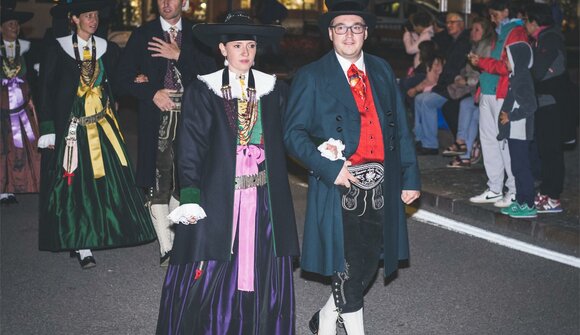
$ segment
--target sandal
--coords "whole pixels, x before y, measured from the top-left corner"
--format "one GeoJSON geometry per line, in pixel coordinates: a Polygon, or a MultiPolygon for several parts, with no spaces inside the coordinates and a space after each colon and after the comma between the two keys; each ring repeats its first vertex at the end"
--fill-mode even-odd
{"type": "Polygon", "coordinates": [[[471,164],[476,164],[480,162],[482,157],[481,145],[479,141],[477,140],[475,140],[472,147],[471,156],[470,160],[471,164]]]}
{"type": "Polygon", "coordinates": [[[443,151],[442,155],[445,156],[456,156],[465,154],[467,151],[467,147],[465,143],[461,143],[455,142],[445,150],[443,151]]]}
{"type": "Polygon", "coordinates": [[[470,168],[471,166],[471,164],[470,159],[460,159],[460,158],[456,156],[447,166],[447,167],[452,168],[470,168]]]}

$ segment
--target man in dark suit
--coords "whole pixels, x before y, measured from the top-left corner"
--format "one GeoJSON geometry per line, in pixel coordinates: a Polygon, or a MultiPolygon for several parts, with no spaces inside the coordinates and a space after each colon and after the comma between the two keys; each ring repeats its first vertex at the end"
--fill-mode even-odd
{"type": "Polygon", "coordinates": [[[335,49],[320,59],[300,69],[293,80],[288,106],[284,120],[285,132],[284,139],[290,154],[300,160],[309,170],[309,187],[301,265],[303,270],[332,277],[332,294],[323,308],[314,314],[309,325],[312,333],[336,335],[336,321],[341,315],[348,335],[364,334],[363,311],[363,293],[370,286],[382,253],[384,261],[384,276],[395,273],[399,260],[408,258],[408,241],[404,205],[412,202],[420,196],[419,172],[412,138],[407,125],[405,111],[392,69],[384,60],[362,52],[364,41],[374,26],[375,16],[365,11],[369,0],[325,0],[330,11],[319,18],[320,29],[327,33],[335,49]]]}
{"type": "Polygon", "coordinates": [[[215,64],[212,58],[197,48],[191,31],[193,24],[181,16],[186,0],[157,0],[160,17],[144,25],[133,32],[128,42],[118,68],[121,86],[125,92],[139,99],[138,158],[136,183],[146,189],[150,211],[159,241],[162,265],[166,265],[172,248],[173,235],[167,215],[174,208],[178,206],[178,193],[177,176],[175,160],[174,142],[181,109],[181,96],[184,88],[195,79],[196,75],[209,73],[215,70],[215,64]]]}

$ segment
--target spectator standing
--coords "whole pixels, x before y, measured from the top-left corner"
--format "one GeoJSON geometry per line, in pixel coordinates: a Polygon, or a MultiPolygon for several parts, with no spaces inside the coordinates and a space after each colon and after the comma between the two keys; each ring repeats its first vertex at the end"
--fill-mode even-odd
{"type": "MultiPolygon", "coordinates": [[[[448,86],[448,90],[451,97],[455,99],[461,99],[459,106],[458,129],[455,143],[453,144],[443,152],[443,156],[456,156],[448,165],[448,167],[455,168],[466,168],[471,166],[474,147],[478,132],[479,122],[479,93],[478,88],[480,72],[470,64],[466,64],[460,75],[455,78],[454,84],[448,86]]],[[[489,57],[492,48],[496,38],[495,32],[490,21],[486,18],[478,17],[473,20],[470,36],[472,44],[472,53],[476,54],[482,57],[489,57]]]]}
{"type": "Polygon", "coordinates": [[[525,27],[532,40],[532,48],[534,52],[534,64],[532,68],[532,74],[534,79],[539,109],[536,114],[535,139],[540,160],[541,182],[535,201],[538,213],[557,213],[562,211],[560,196],[563,190],[565,170],[562,142],[562,120],[568,103],[566,99],[569,85],[566,68],[567,61],[564,40],[559,27],[555,25],[548,5],[542,4],[534,4],[526,7],[525,27]]]}
{"type": "Polygon", "coordinates": [[[496,25],[496,31],[498,35],[498,39],[489,57],[480,57],[472,52],[469,56],[470,62],[481,70],[480,81],[481,95],[479,103],[480,116],[479,121],[479,133],[483,156],[485,169],[488,180],[487,184],[488,189],[476,196],[469,198],[472,203],[492,203],[497,207],[508,207],[515,199],[516,187],[511,168],[511,161],[509,153],[509,147],[497,140],[499,113],[509,86],[508,78],[506,46],[516,42],[527,42],[528,38],[522,20],[512,17],[516,14],[509,6],[510,2],[506,0],[492,0],[489,5],[489,10],[492,22],[496,25]],[[507,174],[505,185],[508,190],[503,195],[504,181],[507,174]]]}
{"type": "Polygon", "coordinates": [[[178,175],[174,143],[176,138],[181,112],[181,99],[184,88],[195,79],[196,75],[215,71],[215,63],[210,57],[201,52],[194,40],[192,33],[193,23],[182,17],[182,8],[187,0],[156,0],[160,16],[138,28],[131,34],[117,68],[121,89],[139,100],[138,147],[138,156],[136,180],[137,185],[145,189],[148,206],[158,239],[160,252],[160,265],[167,266],[173,242],[174,233],[167,215],[179,205],[179,194],[178,175]]]}
{"type": "Polygon", "coordinates": [[[18,202],[14,193],[35,193],[39,192],[40,176],[40,154],[37,149],[37,142],[39,135],[38,123],[28,78],[32,77],[33,70],[24,55],[29,51],[31,42],[18,38],[21,24],[31,19],[33,14],[29,12],[14,11],[3,0],[1,14],[0,59],[2,66],[0,70],[1,88],[0,104],[1,112],[0,126],[1,130],[0,145],[0,204],[9,204],[18,202]]]}
{"type": "Polygon", "coordinates": [[[534,136],[534,116],[537,106],[532,76],[529,70],[533,63],[531,46],[525,42],[516,42],[506,47],[507,59],[507,66],[509,73],[509,87],[500,112],[498,123],[499,133],[497,139],[503,142],[508,141],[512,172],[514,176],[517,190],[515,201],[507,207],[501,209],[501,213],[514,218],[533,218],[537,216],[537,211],[534,205],[534,180],[530,160],[530,143],[534,136]]]}
{"type": "Polygon", "coordinates": [[[438,114],[437,110],[442,107],[449,98],[447,86],[453,83],[456,77],[465,66],[467,59],[466,57],[471,48],[469,40],[469,32],[465,30],[465,24],[461,15],[453,12],[446,15],[447,31],[453,39],[452,43],[445,52],[445,62],[443,69],[436,86],[429,92],[422,93],[416,96],[415,101],[415,132],[416,140],[421,143],[418,146],[418,154],[425,154],[434,155],[438,154],[438,114]]]}

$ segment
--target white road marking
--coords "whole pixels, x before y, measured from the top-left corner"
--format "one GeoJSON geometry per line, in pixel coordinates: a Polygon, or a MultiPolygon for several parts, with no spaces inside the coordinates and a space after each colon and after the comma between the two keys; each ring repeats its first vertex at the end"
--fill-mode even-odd
{"type": "Polygon", "coordinates": [[[494,233],[451,219],[436,214],[425,210],[419,209],[411,216],[416,220],[438,227],[475,237],[503,246],[530,254],[547,259],[575,267],[580,269],[580,258],[560,253],[540,247],[498,234],[494,233]]]}

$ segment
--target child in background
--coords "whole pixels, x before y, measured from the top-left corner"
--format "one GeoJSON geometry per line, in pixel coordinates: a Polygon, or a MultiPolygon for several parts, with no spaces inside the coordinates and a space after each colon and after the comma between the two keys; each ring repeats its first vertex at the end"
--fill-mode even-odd
{"type": "MultiPolygon", "coordinates": [[[[429,92],[437,84],[438,80],[443,68],[444,60],[442,56],[436,54],[431,58],[424,62],[426,65],[427,71],[426,78],[416,86],[411,88],[407,91],[407,95],[413,99],[417,94],[424,92],[429,92]]],[[[426,43],[425,41],[421,44],[426,43]]]]}
{"type": "Polygon", "coordinates": [[[511,163],[511,169],[515,179],[516,189],[516,199],[510,206],[501,209],[501,213],[514,218],[533,218],[537,216],[537,211],[534,204],[534,179],[532,173],[529,154],[530,150],[530,143],[533,138],[534,126],[534,114],[537,108],[532,76],[529,70],[533,63],[531,46],[527,43],[521,41],[507,46],[507,59],[506,64],[509,71],[509,86],[507,94],[500,111],[498,123],[499,129],[498,140],[508,141],[511,163]]]}

